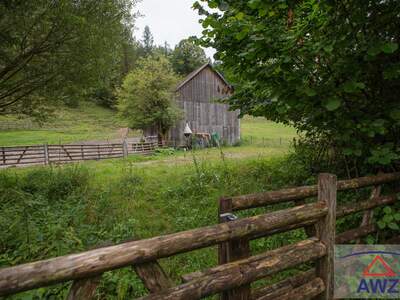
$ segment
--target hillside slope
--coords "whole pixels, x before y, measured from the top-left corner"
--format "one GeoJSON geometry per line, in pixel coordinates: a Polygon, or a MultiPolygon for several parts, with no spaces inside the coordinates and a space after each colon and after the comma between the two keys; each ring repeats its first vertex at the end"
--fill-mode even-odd
{"type": "Polygon", "coordinates": [[[0,146],[23,145],[40,144],[47,143],[51,144],[58,143],[66,143],[90,140],[103,140],[119,138],[118,133],[118,129],[122,127],[126,127],[126,123],[119,119],[115,111],[95,105],[91,103],[83,103],[77,108],[64,107],[55,112],[55,115],[47,122],[42,127],[34,123],[29,119],[18,119],[12,116],[0,116],[0,146]]]}
{"type": "MultiPolygon", "coordinates": [[[[47,123],[42,126],[37,125],[29,119],[19,119],[13,116],[0,116],[0,146],[34,145],[47,143],[51,144],[66,143],[85,141],[101,141],[119,139],[121,135],[118,130],[127,126],[126,122],[122,120],[118,117],[117,112],[91,103],[83,103],[77,108],[61,107],[47,123]]],[[[246,115],[241,121],[241,128],[242,144],[258,146],[266,146],[287,145],[297,135],[294,128],[275,123],[264,118],[254,118],[246,115]]],[[[129,136],[135,136],[134,132],[129,136]]]]}

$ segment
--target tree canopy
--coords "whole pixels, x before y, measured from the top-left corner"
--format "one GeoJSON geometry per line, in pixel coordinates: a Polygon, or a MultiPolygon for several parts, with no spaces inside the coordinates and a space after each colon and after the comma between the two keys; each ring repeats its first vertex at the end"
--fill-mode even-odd
{"type": "Polygon", "coordinates": [[[146,56],[151,54],[154,48],[154,39],[152,34],[150,30],[150,27],[146,25],[143,32],[142,43],[143,50],[143,54],[146,56]]]}
{"type": "Polygon", "coordinates": [[[185,76],[186,75],[208,62],[208,60],[203,49],[199,46],[191,39],[182,39],[179,43],[174,49],[171,56],[171,62],[175,72],[178,74],[185,76]]]}
{"type": "Polygon", "coordinates": [[[131,11],[134,1],[122,0],[103,0],[71,1],[67,0],[53,1],[40,0],[30,1],[8,1],[0,2],[0,113],[8,113],[12,112],[32,114],[44,112],[36,108],[39,104],[47,105],[57,99],[62,99],[66,102],[74,101],[83,94],[102,85],[108,85],[111,80],[119,74],[123,58],[122,45],[126,37],[130,35],[133,18],[131,11]]]}
{"type": "Polygon", "coordinates": [[[122,116],[128,120],[130,128],[137,129],[142,129],[155,128],[159,134],[165,135],[169,128],[174,125],[181,115],[181,111],[177,108],[174,97],[177,79],[168,60],[163,56],[149,56],[139,60],[135,69],[127,75],[118,94],[118,108],[122,116]]]}
{"type": "Polygon", "coordinates": [[[291,124],[314,139],[315,143],[335,148],[342,156],[374,165],[388,165],[399,158],[400,117],[400,103],[398,97],[400,85],[400,53],[399,49],[400,29],[400,2],[393,0],[382,1],[378,0],[360,1],[355,0],[337,1],[319,1],[315,0],[293,1],[254,0],[246,1],[221,0],[207,0],[208,7],[218,10],[209,11],[198,2],[193,5],[204,17],[202,24],[204,28],[201,45],[214,47],[217,51],[215,58],[222,61],[225,69],[235,76],[235,95],[231,100],[232,107],[241,109],[242,113],[266,117],[272,120],[291,124]]]}

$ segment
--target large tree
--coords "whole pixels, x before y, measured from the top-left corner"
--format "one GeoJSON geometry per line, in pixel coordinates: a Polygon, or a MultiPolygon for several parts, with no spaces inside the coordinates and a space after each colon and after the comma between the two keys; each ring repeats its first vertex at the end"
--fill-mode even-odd
{"type": "Polygon", "coordinates": [[[115,73],[120,71],[122,55],[121,47],[123,38],[130,29],[132,22],[131,8],[134,1],[124,0],[96,0],[72,1],[68,0],[50,1],[45,0],[25,1],[6,0],[0,2],[0,113],[22,113],[33,114],[43,111],[36,108],[38,104],[48,104],[56,99],[63,99],[68,102],[75,99],[113,77],[115,73]]]}
{"type": "Polygon", "coordinates": [[[130,128],[146,130],[144,129],[154,128],[161,136],[165,136],[168,130],[181,116],[181,112],[177,107],[175,101],[175,90],[177,82],[177,77],[174,73],[169,62],[164,56],[159,55],[157,56],[149,56],[138,61],[136,68],[127,75],[118,94],[118,108],[122,116],[128,121],[130,128]]]}
{"type": "Polygon", "coordinates": [[[235,108],[240,108],[243,114],[247,113],[291,124],[315,138],[316,148],[333,149],[348,161],[356,161],[373,165],[387,165],[399,158],[400,124],[400,104],[399,100],[400,78],[400,52],[398,48],[400,40],[400,2],[395,0],[372,0],[364,1],[352,0],[336,1],[298,0],[284,1],[260,0],[241,1],[229,0],[205,0],[210,8],[220,8],[210,12],[197,1],[194,5],[204,17],[202,23],[205,29],[202,44],[217,49],[216,57],[236,76],[235,96],[230,101],[235,108]]]}
{"type": "Polygon", "coordinates": [[[203,49],[199,46],[191,39],[183,39],[175,47],[172,53],[171,58],[172,65],[176,73],[184,76],[188,74],[202,65],[210,61],[207,58],[203,49]]]}

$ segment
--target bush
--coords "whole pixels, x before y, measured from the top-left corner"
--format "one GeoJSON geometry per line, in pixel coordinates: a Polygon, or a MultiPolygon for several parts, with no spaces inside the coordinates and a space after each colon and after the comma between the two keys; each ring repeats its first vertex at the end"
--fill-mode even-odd
{"type": "Polygon", "coordinates": [[[60,255],[68,253],[72,249],[84,249],[85,243],[77,237],[77,232],[85,219],[84,210],[85,203],[81,199],[85,195],[88,183],[88,173],[85,169],[76,167],[64,168],[43,168],[28,172],[21,176],[11,171],[0,173],[0,229],[2,233],[0,240],[0,265],[7,265],[20,263],[30,260],[44,258],[50,255],[60,255]]]}

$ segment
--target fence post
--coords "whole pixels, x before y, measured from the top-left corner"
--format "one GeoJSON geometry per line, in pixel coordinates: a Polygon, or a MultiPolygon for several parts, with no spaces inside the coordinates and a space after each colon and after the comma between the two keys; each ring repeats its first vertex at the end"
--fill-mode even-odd
{"type": "Polygon", "coordinates": [[[2,147],[2,157],[3,163],[5,166],[6,162],[5,147],[2,147]]]}
{"type": "Polygon", "coordinates": [[[318,202],[324,202],[328,208],[328,214],[316,223],[316,228],[317,236],[326,247],[327,253],[323,258],[319,259],[316,265],[316,276],[321,278],[325,284],[325,290],[317,299],[324,300],[333,299],[334,279],[334,254],[335,236],[336,214],[337,179],[335,175],[331,174],[323,173],[318,176],[318,202]]]}
{"type": "Polygon", "coordinates": [[[42,146],[44,146],[44,164],[47,165],[49,164],[49,159],[48,144],[46,143],[42,146]]]}
{"type": "MultiPolygon", "coordinates": [[[[248,239],[244,238],[245,239],[238,239],[223,243],[220,244],[218,250],[218,261],[220,265],[242,259],[250,256],[250,247],[248,239]]],[[[251,292],[250,285],[244,285],[237,288],[221,293],[220,300],[250,300],[251,292]]],[[[220,198],[219,203],[219,223],[233,221],[237,218],[232,214],[232,198],[220,198]]]]}
{"type": "Polygon", "coordinates": [[[79,280],[75,280],[72,285],[69,291],[69,293],[66,299],[68,300],[87,299],[87,300],[91,299],[95,299],[96,291],[96,289],[99,284],[101,279],[101,275],[95,277],[85,278],[79,280]]]}
{"type": "Polygon", "coordinates": [[[124,158],[128,157],[128,145],[126,140],[125,138],[122,144],[123,150],[123,156],[124,158]]]}

